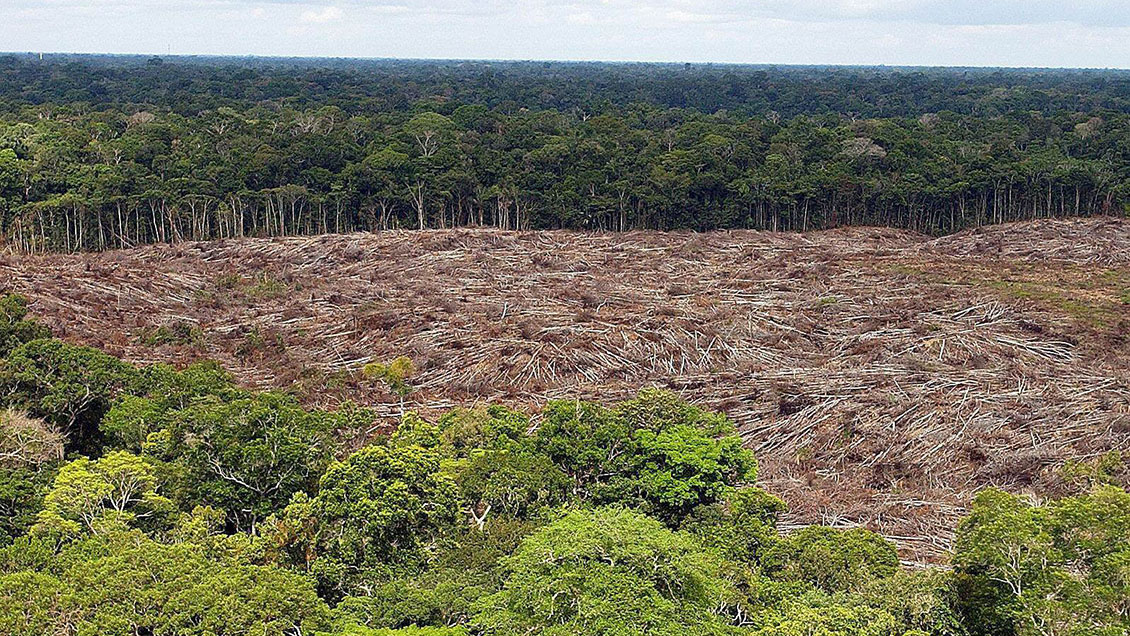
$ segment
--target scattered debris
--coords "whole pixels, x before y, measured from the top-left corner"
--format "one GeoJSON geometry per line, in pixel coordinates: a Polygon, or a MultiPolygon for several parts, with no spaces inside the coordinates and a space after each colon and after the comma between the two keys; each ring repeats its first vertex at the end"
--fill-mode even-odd
{"type": "Polygon", "coordinates": [[[988,484],[1038,491],[1059,464],[1130,448],[1130,348],[1124,340],[1130,308],[1119,297],[1130,287],[1130,221],[1100,218],[1041,221],[976,230],[937,240],[898,230],[855,228],[800,235],[757,232],[599,234],[449,230],[192,243],[95,254],[0,258],[0,282],[30,296],[33,311],[69,340],[98,346],[136,362],[220,359],[246,385],[263,388],[298,385],[308,401],[331,405],[346,398],[375,406],[392,419],[399,411],[399,398],[359,373],[364,364],[408,355],[417,368],[408,406],[432,414],[457,404],[497,401],[533,407],[549,398],[579,397],[612,402],[650,385],[665,386],[704,406],[726,410],[760,458],[762,483],[791,504],[786,526],[813,523],[866,525],[898,540],[906,560],[931,561],[948,550],[952,530],[972,492],[988,484]],[[169,339],[151,347],[144,335],[176,323],[194,326],[191,344],[169,339]],[[247,353],[248,334],[269,334],[272,345],[247,353]]]}

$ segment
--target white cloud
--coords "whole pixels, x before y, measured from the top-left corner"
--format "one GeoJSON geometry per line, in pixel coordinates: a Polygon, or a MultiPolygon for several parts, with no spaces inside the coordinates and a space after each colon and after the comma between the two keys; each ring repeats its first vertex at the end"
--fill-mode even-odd
{"type": "Polygon", "coordinates": [[[327,6],[319,9],[315,9],[304,11],[301,15],[301,21],[305,23],[322,24],[332,22],[341,19],[343,15],[343,11],[338,6],[327,6]]]}
{"type": "Polygon", "coordinates": [[[1130,66],[1130,0],[761,0],[0,0],[0,48],[14,50],[137,53],[175,53],[397,57],[493,58],[792,63],[1062,66],[1130,66]],[[304,37],[279,37],[290,32],[304,37]]]}

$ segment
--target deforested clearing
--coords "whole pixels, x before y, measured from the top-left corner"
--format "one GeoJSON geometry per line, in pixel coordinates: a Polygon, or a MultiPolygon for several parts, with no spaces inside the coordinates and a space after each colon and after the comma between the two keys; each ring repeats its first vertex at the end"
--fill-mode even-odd
{"type": "Polygon", "coordinates": [[[219,360],[250,388],[292,387],[311,402],[354,401],[380,409],[394,425],[399,399],[359,372],[364,363],[408,356],[418,369],[407,406],[428,415],[457,404],[500,401],[531,406],[571,396],[608,403],[631,396],[642,386],[661,386],[732,418],[761,463],[760,481],[791,506],[786,524],[866,525],[897,541],[906,560],[933,561],[949,549],[951,532],[973,492],[986,484],[1039,494],[1056,494],[1064,463],[1130,447],[1130,221],[1108,218],[1037,221],[972,230],[940,239],[874,227],[799,234],[737,231],[710,233],[589,233],[462,230],[336,235],[164,245],[92,254],[0,257],[0,282],[31,299],[33,311],[66,340],[96,346],[135,362],[219,360]]]}

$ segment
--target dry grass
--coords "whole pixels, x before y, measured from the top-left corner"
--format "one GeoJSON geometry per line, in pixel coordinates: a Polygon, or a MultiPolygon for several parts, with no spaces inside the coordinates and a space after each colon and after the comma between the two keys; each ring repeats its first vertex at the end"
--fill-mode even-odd
{"type": "Polygon", "coordinates": [[[34,311],[70,340],[95,345],[138,362],[219,358],[248,386],[298,386],[312,402],[332,403],[346,397],[395,413],[398,400],[356,373],[364,363],[408,354],[419,368],[414,407],[432,413],[455,404],[497,400],[534,406],[549,398],[581,397],[613,402],[647,385],[667,386],[698,404],[727,411],[761,460],[763,484],[786,498],[792,509],[788,523],[866,524],[898,540],[907,559],[931,559],[944,552],[972,491],[989,484],[1043,492],[1056,487],[1055,471],[1063,462],[1130,448],[1130,223],[1112,218],[1015,224],[934,240],[893,230],[853,229],[802,235],[751,232],[600,235],[546,232],[456,231],[335,236],[160,246],[102,254],[0,259],[0,276],[32,299],[34,311]],[[157,345],[143,336],[163,326],[197,335],[157,345]]]}

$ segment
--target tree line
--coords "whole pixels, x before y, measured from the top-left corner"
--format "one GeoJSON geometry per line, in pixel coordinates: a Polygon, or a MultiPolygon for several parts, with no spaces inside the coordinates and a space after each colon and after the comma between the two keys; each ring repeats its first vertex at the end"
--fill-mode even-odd
{"type": "MultiPolygon", "coordinates": [[[[497,405],[454,410],[431,422],[407,410],[395,430],[357,443],[359,431],[375,431],[373,412],[348,404],[335,411],[307,409],[286,392],[257,393],[240,388],[220,366],[205,361],[183,368],[130,365],[103,352],[59,341],[29,316],[22,297],[0,296],[0,580],[0,634],[260,636],[639,636],[693,634],[725,636],[1114,636],[1130,629],[1130,494],[1116,485],[1130,467],[1117,454],[1061,468],[1073,492],[1041,503],[991,488],[978,495],[958,529],[951,569],[905,570],[892,543],[869,530],[813,526],[785,534],[776,527],[786,504],[756,485],[757,463],[728,419],[655,389],[613,406],[565,399],[546,404],[537,417],[497,405]]],[[[374,393],[393,400],[410,390],[411,366],[405,359],[366,368],[374,393]]]]}
{"type": "Polygon", "coordinates": [[[118,109],[138,105],[189,115],[219,107],[274,102],[305,109],[326,105],[371,112],[404,110],[419,101],[439,100],[462,104],[478,104],[507,113],[522,109],[598,113],[608,106],[621,107],[638,103],[710,113],[726,110],[748,115],[773,112],[783,116],[835,114],[865,118],[915,117],[925,113],[945,111],[988,117],[1023,111],[1044,113],[1106,111],[1130,112],[1130,72],[1121,70],[1009,69],[898,67],[789,66],[755,65],[443,60],[388,60],[182,56],[168,58],[121,55],[0,55],[0,100],[15,104],[77,104],[118,109]]]}
{"type": "MultiPolygon", "coordinates": [[[[110,72],[90,63],[47,63],[43,68],[16,58],[0,68],[18,79],[33,71],[53,101],[37,101],[7,82],[0,87],[0,230],[9,249],[24,252],[121,248],[145,243],[411,228],[492,227],[504,229],[562,228],[606,231],[743,228],[800,231],[848,225],[885,225],[938,234],[990,223],[1068,215],[1123,214],[1130,205],[1130,114],[1118,109],[1040,111],[1036,79],[1003,74],[1028,90],[1016,109],[987,114],[977,109],[916,112],[914,104],[934,102],[911,91],[899,116],[864,116],[851,112],[829,112],[814,93],[810,111],[792,115],[752,108],[709,111],[666,105],[661,99],[620,103],[608,98],[569,108],[527,107],[498,99],[517,76],[564,101],[570,94],[578,100],[628,71],[657,82],[684,73],[689,87],[719,72],[642,67],[550,67],[544,77],[520,65],[498,89],[485,69],[456,94],[476,101],[461,101],[439,91],[447,85],[432,77],[462,77],[450,64],[401,63],[433,79],[410,85],[355,71],[288,66],[246,67],[225,63],[108,65],[116,84],[99,74],[110,72]],[[65,78],[107,82],[116,98],[141,97],[213,76],[231,78],[231,89],[205,82],[207,108],[191,112],[174,107],[179,91],[153,103],[78,101],[65,78]],[[385,90],[379,110],[363,95],[350,100],[295,87],[318,73],[343,74],[368,91],[385,90]],[[286,79],[290,97],[253,100],[238,95],[286,79]]],[[[740,76],[768,82],[813,75],[848,95],[855,80],[873,88],[914,76],[865,71],[756,71],[740,76]]],[[[926,72],[953,95],[961,93],[950,74],[926,72]]],[[[975,77],[1000,91],[1005,81],[986,73],[975,77]]],[[[1082,74],[1118,85],[1123,75],[1082,74]]],[[[1050,75],[1070,87],[1073,75],[1050,75]]]]}

